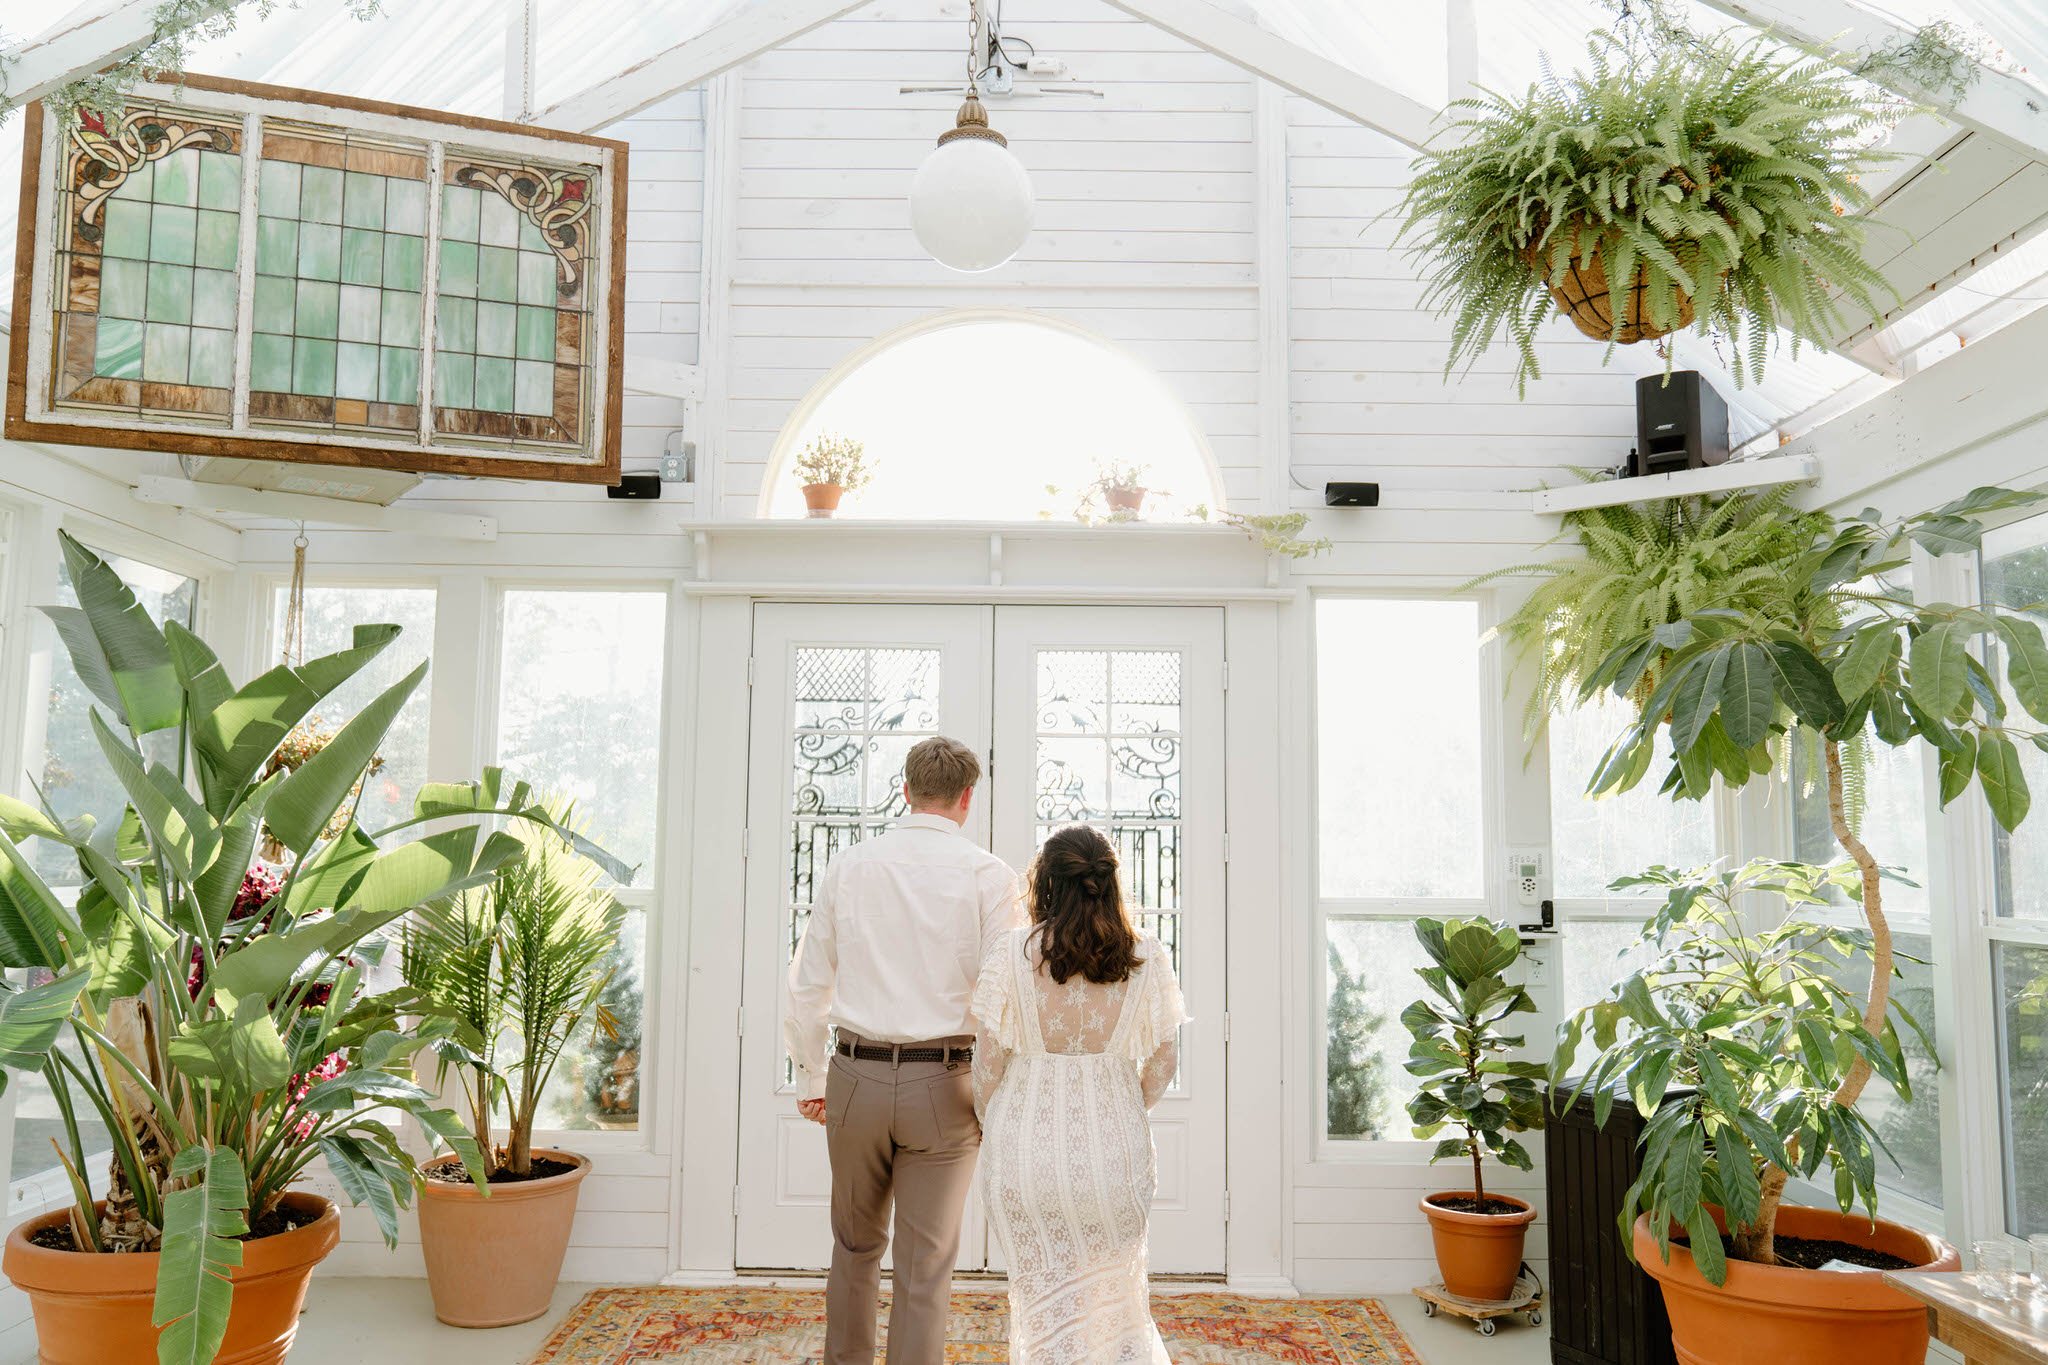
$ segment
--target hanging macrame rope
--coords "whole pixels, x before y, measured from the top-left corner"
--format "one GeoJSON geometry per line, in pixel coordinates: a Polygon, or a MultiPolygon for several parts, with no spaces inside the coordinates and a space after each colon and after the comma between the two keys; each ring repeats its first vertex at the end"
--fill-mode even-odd
{"type": "Polygon", "coordinates": [[[293,568],[289,587],[287,609],[282,634],[281,662],[286,666],[295,668],[303,663],[305,639],[305,586],[308,539],[305,533],[304,523],[300,523],[298,533],[293,542],[294,549],[293,568]]]}

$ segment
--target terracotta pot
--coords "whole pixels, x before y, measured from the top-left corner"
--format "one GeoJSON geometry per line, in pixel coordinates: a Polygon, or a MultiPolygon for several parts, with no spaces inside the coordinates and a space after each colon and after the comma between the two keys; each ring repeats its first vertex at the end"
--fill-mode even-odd
{"type": "Polygon", "coordinates": [[[1425,1195],[1419,1204],[1430,1223],[1436,1258],[1445,1289],[1454,1296],[1498,1302],[1510,1298],[1521,1266],[1526,1231],[1537,1215],[1526,1201],[1494,1193],[1487,1196],[1516,1206],[1517,1212],[1491,1215],[1462,1212],[1441,1207],[1431,1201],[1442,1198],[1472,1198],[1470,1191],[1446,1191],[1425,1195]]]}
{"type": "Polygon", "coordinates": [[[1135,516],[1141,511],[1148,489],[1141,487],[1109,487],[1104,490],[1105,499],[1113,512],[1125,512],[1135,516]]]}
{"type": "Polygon", "coordinates": [[[1593,339],[1629,344],[1656,339],[1691,326],[1696,316],[1695,300],[1689,295],[1680,295],[1678,316],[1668,325],[1658,325],[1648,317],[1645,302],[1648,270],[1639,264],[1620,302],[1621,328],[1615,332],[1616,302],[1600,252],[1596,246],[1587,259],[1568,261],[1558,282],[1548,282],[1548,258],[1531,249],[1523,253],[1533,271],[1543,278],[1558,310],[1583,334],[1593,339]]]}
{"type": "Polygon", "coordinates": [[[845,491],[843,486],[836,484],[805,484],[802,489],[809,515],[815,518],[830,518],[839,506],[845,491]]]}
{"type": "MultiPolygon", "coordinates": [[[[582,1183],[590,1168],[588,1159],[562,1150],[535,1149],[532,1155],[575,1164],[574,1171],[544,1179],[491,1186],[488,1198],[472,1184],[426,1180],[419,1198],[420,1229],[428,1279],[437,1318],[452,1326],[484,1328],[527,1322],[547,1311],[559,1279],[582,1183]]],[[[455,1164],[454,1157],[426,1164],[428,1170],[455,1164]]]]}
{"type": "MultiPolygon", "coordinates": [[[[30,1297],[41,1365],[104,1365],[111,1361],[146,1363],[155,1359],[158,1330],[150,1324],[161,1256],[154,1254],[99,1254],[52,1250],[31,1244],[31,1234],[65,1222],[69,1213],[62,1211],[23,1222],[8,1235],[0,1270],[30,1297]]],[[[280,1203],[313,1219],[293,1231],[244,1243],[244,1263],[232,1272],[233,1302],[225,1338],[214,1365],[276,1365],[284,1360],[294,1340],[312,1269],[338,1245],[340,1216],[332,1202],[308,1193],[288,1193],[280,1203]]]]}
{"type": "MultiPolygon", "coordinates": [[[[1661,1257],[1645,1215],[1634,1224],[1634,1251],[1639,1264],[1660,1285],[1670,1317],[1676,1358],[1685,1365],[1787,1365],[1791,1362],[1840,1361],[1864,1365],[1923,1365],[1929,1339],[1926,1306],[1884,1283],[1877,1272],[1824,1272],[1730,1261],[1726,1285],[1717,1288],[1702,1276],[1688,1248],[1673,1243],[1669,1264],[1661,1257]]],[[[1779,1234],[1840,1241],[1891,1253],[1927,1270],[1954,1271],[1961,1266],[1957,1251],[1946,1243],[1897,1224],[1841,1214],[1833,1210],[1786,1205],[1780,1208],[1776,1226],[1779,1234]]]]}

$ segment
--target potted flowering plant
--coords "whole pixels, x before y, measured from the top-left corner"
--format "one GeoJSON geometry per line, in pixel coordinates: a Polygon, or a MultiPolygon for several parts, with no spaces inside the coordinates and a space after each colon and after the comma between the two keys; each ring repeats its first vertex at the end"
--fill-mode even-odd
{"type": "Polygon", "coordinates": [[[415,1053],[454,1028],[446,1019],[418,1021],[407,996],[371,991],[358,957],[416,906],[486,880],[525,854],[525,844],[494,824],[552,822],[526,788],[490,771],[481,783],[424,786],[407,821],[372,834],[349,817],[327,835],[390,726],[425,674],[424,664],[368,704],[300,767],[263,774],[276,749],[313,708],[394,642],[397,626],[358,626],[350,648],[297,665],[279,665],[238,689],[204,641],[173,623],[159,629],[112,568],[67,535],[61,545],[81,605],[46,609],[96,705],[90,725],[129,806],[108,829],[0,796],[0,966],[29,971],[33,986],[0,989],[0,1070],[43,1074],[64,1120],[59,1154],[74,1193],[70,1206],[18,1225],[5,1242],[4,1271],[32,1299],[41,1359],[51,1365],[156,1359],[163,1365],[281,1361],[290,1345],[312,1267],[338,1243],[338,1214],[329,1202],[293,1186],[321,1158],[344,1192],[372,1209],[390,1242],[415,1185],[415,1162],[378,1114],[409,1115],[483,1179],[482,1156],[458,1119],[412,1079],[415,1053]],[[74,907],[57,898],[21,846],[31,838],[70,850],[84,886],[74,907]],[[81,1123],[88,1114],[103,1122],[113,1146],[107,1196],[94,1199],[81,1123]],[[255,859],[267,834],[286,855],[280,866],[255,859]],[[385,836],[431,821],[433,833],[392,845],[385,836]]]}
{"type": "Polygon", "coordinates": [[[1113,460],[1096,465],[1096,477],[1087,490],[1091,497],[1100,496],[1107,505],[1111,520],[1130,520],[1140,517],[1148,491],[1146,484],[1148,470],[1144,465],[1123,463],[1113,460]]]}
{"type": "Polygon", "coordinates": [[[837,509],[845,493],[859,490],[869,482],[870,476],[865,460],[863,443],[850,437],[821,433],[810,441],[799,454],[795,467],[810,516],[816,518],[830,518],[837,509]]]}
{"type": "MultiPolygon", "coordinates": [[[[533,1134],[545,1089],[565,1046],[584,1019],[594,1013],[599,1033],[616,1033],[617,1023],[600,1004],[625,913],[604,882],[604,869],[545,828],[526,834],[527,856],[501,866],[490,881],[423,909],[402,935],[403,976],[430,1008],[458,1023],[457,1035],[437,1042],[444,1078],[451,1071],[459,1078],[471,1140],[485,1156],[489,1198],[453,1156],[427,1164],[421,1189],[421,1237],[436,1315],[454,1326],[493,1327],[527,1321],[547,1310],[558,1280],[589,1159],[570,1151],[533,1148],[533,1134]],[[500,1111],[507,1120],[506,1141],[494,1142],[493,1117],[500,1111]]],[[[564,806],[553,817],[558,828],[573,825],[564,806]]]]}

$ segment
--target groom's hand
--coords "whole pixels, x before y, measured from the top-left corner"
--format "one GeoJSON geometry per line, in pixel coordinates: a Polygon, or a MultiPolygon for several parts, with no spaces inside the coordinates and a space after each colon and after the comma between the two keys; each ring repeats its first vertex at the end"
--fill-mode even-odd
{"type": "Polygon", "coordinates": [[[798,1100],[797,1109],[801,1116],[815,1123],[822,1125],[826,1122],[826,1101],[822,1098],[798,1100]]]}

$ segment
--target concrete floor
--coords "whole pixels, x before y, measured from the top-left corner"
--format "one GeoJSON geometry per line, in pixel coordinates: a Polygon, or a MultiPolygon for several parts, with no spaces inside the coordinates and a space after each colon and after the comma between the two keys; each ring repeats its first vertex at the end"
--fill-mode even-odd
{"type": "MultiPolygon", "coordinates": [[[[424,1281],[413,1279],[366,1279],[333,1277],[316,1280],[289,1365],[522,1365],[588,1286],[564,1285],[558,1289],[552,1312],[533,1324],[485,1332],[448,1328],[434,1321],[424,1281]]],[[[1467,1322],[1424,1318],[1413,1296],[1389,1294],[1382,1298],[1427,1365],[1548,1365],[1547,1331],[1510,1322],[1492,1339],[1481,1338],[1467,1322]]]]}

